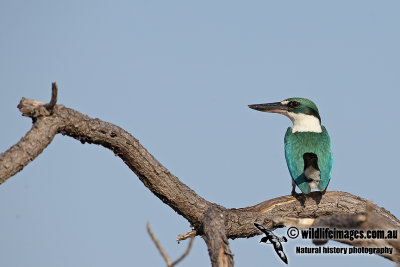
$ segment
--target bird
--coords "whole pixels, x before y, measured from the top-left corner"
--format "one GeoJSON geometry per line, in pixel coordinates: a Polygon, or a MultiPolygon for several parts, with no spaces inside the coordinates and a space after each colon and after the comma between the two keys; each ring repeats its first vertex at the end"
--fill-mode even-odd
{"type": "Polygon", "coordinates": [[[321,123],[321,118],[317,107],[314,102],[306,98],[294,97],[283,100],[280,102],[249,105],[249,108],[259,111],[265,112],[282,114],[289,118],[293,123],[293,127],[289,127],[286,132],[284,139],[284,145],[286,162],[292,179],[292,195],[296,197],[296,184],[303,194],[307,195],[312,191],[319,191],[324,194],[331,179],[331,175],[333,158],[330,137],[325,127],[321,123]]]}
{"type": "Polygon", "coordinates": [[[288,260],[283,250],[283,246],[282,246],[281,242],[287,242],[287,238],[285,236],[281,237],[276,236],[271,230],[266,228],[262,225],[257,223],[254,223],[255,226],[266,235],[259,241],[265,243],[267,243],[269,240],[271,245],[273,245],[276,252],[282,261],[288,264],[288,260]]]}

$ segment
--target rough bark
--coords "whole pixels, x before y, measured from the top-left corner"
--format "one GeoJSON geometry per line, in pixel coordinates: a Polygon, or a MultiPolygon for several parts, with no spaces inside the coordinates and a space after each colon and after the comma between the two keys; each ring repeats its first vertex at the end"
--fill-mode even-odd
{"type": "MultiPolygon", "coordinates": [[[[307,198],[302,195],[297,197],[289,196],[283,196],[268,200],[253,206],[237,209],[227,209],[209,202],[198,195],[171,173],[161,164],[129,133],[117,126],[99,119],[93,119],[77,111],[56,104],[57,88],[53,85],[52,101],[48,104],[34,100],[23,98],[18,106],[23,116],[31,117],[33,121],[32,129],[16,144],[0,155],[0,183],[4,182],[21,170],[41,153],[51,142],[56,134],[60,133],[74,138],[80,141],[100,145],[113,151],[138,177],[151,192],[190,222],[198,235],[202,235],[208,246],[213,266],[233,266],[233,258],[227,239],[246,238],[260,234],[252,223],[257,222],[271,229],[283,226],[293,225],[301,228],[307,222],[309,226],[324,221],[329,226],[334,219],[328,220],[329,216],[344,216],[358,214],[379,214],[379,219],[372,223],[370,219],[378,216],[368,216],[370,223],[360,223],[358,227],[366,229],[373,227],[381,229],[400,229],[400,221],[388,211],[371,203],[364,199],[346,192],[330,191],[322,195],[318,192],[311,193],[307,198]],[[300,219],[313,219],[307,221],[300,219]]],[[[399,253],[400,243],[396,240],[385,244],[395,248],[395,254],[386,257],[396,262],[400,262],[399,253]]],[[[377,245],[362,240],[352,245],[369,247],[377,245]]],[[[339,240],[344,243],[349,242],[339,240]]]]}
{"type": "Polygon", "coordinates": [[[202,236],[207,244],[209,254],[211,261],[213,267],[228,267],[234,265],[233,259],[233,255],[229,247],[228,239],[225,232],[226,210],[225,208],[219,207],[213,204],[207,211],[204,218],[203,225],[201,229],[202,236]]]}

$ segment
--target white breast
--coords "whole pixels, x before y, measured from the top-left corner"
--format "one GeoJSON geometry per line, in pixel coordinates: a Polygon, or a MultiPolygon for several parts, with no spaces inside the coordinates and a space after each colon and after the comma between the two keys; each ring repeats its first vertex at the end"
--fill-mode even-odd
{"type": "Polygon", "coordinates": [[[319,119],[311,115],[288,112],[286,115],[290,118],[293,123],[292,133],[299,132],[317,132],[321,134],[322,130],[319,119]]]}

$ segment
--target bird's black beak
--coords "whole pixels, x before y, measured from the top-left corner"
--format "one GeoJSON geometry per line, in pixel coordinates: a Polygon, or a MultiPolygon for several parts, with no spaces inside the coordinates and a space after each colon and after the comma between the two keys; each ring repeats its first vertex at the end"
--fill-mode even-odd
{"type": "Polygon", "coordinates": [[[277,113],[285,113],[288,111],[288,107],[280,102],[275,102],[275,103],[257,104],[248,105],[249,107],[249,108],[260,111],[264,112],[277,113]]]}

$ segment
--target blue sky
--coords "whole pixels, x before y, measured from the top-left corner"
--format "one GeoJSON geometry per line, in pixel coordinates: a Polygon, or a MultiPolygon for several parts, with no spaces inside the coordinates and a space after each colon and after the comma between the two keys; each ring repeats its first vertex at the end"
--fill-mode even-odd
{"type": "MultiPolygon", "coordinates": [[[[398,1],[249,1],[15,1],[1,0],[0,5],[0,119],[1,127],[0,151],[4,151],[17,142],[31,127],[31,120],[21,116],[16,107],[22,96],[48,102],[52,81],[59,84],[59,103],[122,127],[134,135],[161,163],[204,198],[229,208],[250,206],[265,200],[290,193],[291,183],[283,153],[283,136],[291,121],[282,116],[261,113],[248,109],[247,104],[279,101],[294,96],[311,98],[318,105],[322,119],[331,136],[334,154],[333,174],[328,190],[341,190],[369,199],[399,216],[398,195],[399,181],[397,171],[399,144],[398,104],[400,83],[400,22],[398,1]]],[[[69,137],[56,136],[48,148],[22,171],[0,186],[0,257],[3,266],[163,266],[164,262],[146,233],[145,222],[150,221],[154,232],[174,260],[186,249],[186,243],[176,244],[176,236],[190,230],[189,223],[150,193],[122,161],[105,148],[81,143],[69,137]]],[[[284,246],[291,266],[348,266],[355,263],[365,266],[393,266],[391,262],[377,256],[301,256],[294,253],[295,246],[310,244],[297,239],[284,246]]],[[[270,247],[258,244],[259,238],[230,240],[236,266],[263,266],[281,264],[270,247]]],[[[193,250],[180,266],[208,266],[210,261],[202,238],[196,238],[193,250]]]]}

